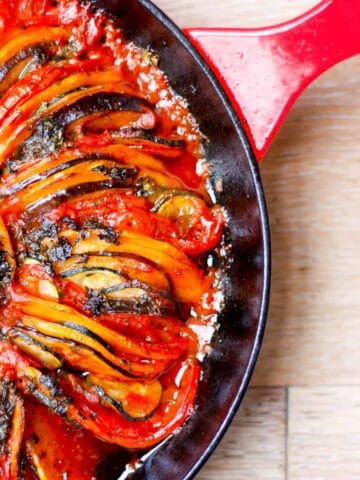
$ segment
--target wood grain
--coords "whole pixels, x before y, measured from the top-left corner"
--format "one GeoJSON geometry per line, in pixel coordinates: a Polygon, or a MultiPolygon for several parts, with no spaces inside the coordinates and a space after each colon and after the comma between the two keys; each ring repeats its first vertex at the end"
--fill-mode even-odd
{"type": "Polygon", "coordinates": [[[320,480],[358,480],[360,473],[360,458],[359,454],[360,442],[359,403],[360,393],[360,387],[317,387],[311,388],[295,387],[290,390],[289,401],[289,480],[303,480],[307,479],[320,480]]]}
{"type": "Polygon", "coordinates": [[[286,392],[284,388],[252,388],[248,392],[244,401],[241,414],[237,416],[231,426],[227,435],[215,453],[208,465],[206,465],[198,476],[196,480],[218,480],[220,471],[222,480],[251,480],[285,480],[285,442],[286,428],[285,424],[286,416],[286,392]]]}
{"type": "MultiPolygon", "coordinates": [[[[273,273],[272,294],[268,326],[259,363],[249,393],[233,424],[217,451],[196,479],[257,480],[264,478],[274,480],[356,480],[360,478],[359,450],[360,442],[360,308],[360,57],[340,64],[313,84],[297,103],[261,167],[272,229],[273,255],[273,273]],[[288,392],[289,404],[284,399],[284,391],[288,392]]],[[[157,4],[181,26],[261,26],[286,20],[315,5],[317,0],[251,0],[178,0],[156,0],[157,4]]]]}

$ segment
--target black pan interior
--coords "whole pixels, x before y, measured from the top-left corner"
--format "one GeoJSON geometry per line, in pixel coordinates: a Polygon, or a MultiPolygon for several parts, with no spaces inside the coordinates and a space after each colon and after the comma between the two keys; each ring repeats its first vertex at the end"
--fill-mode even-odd
{"type": "MultiPolygon", "coordinates": [[[[204,61],[199,56],[175,25],[148,0],[102,0],[95,2],[95,6],[104,8],[119,20],[119,24],[128,39],[145,48],[150,47],[160,55],[160,68],[167,73],[173,89],[187,100],[204,133],[209,141],[205,144],[207,159],[211,162],[214,182],[221,178],[223,182],[223,193],[217,197],[218,202],[226,207],[229,217],[229,240],[233,248],[227,268],[225,287],[226,302],[221,317],[221,328],[214,338],[212,355],[205,362],[203,379],[200,385],[196,411],[181,431],[151,453],[145,455],[140,467],[126,478],[133,480],[187,480],[193,477],[212,452],[226,429],[238,407],[245,392],[256,361],[264,329],[268,302],[270,269],[270,243],[266,209],[257,165],[239,121],[228,100],[204,61]]],[[[116,459],[104,469],[104,480],[116,480],[123,468],[123,460],[116,459]]]]}

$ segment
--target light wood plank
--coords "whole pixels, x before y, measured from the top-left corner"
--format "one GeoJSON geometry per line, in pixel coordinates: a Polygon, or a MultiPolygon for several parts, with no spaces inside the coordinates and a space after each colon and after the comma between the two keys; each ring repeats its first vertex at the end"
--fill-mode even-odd
{"type": "Polygon", "coordinates": [[[358,480],[360,476],[360,387],[340,387],[298,388],[294,387],[289,390],[289,480],[358,480]]]}
{"type": "Polygon", "coordinates": [[[285,431],[286,409],[286,396],[285,389],[274,388],[254,388],[249,390],[243,405],[222,442],[208,463],[195,479],[200,480],[218,480],[221,474],[221,480],[285,480],[285,431]]]}

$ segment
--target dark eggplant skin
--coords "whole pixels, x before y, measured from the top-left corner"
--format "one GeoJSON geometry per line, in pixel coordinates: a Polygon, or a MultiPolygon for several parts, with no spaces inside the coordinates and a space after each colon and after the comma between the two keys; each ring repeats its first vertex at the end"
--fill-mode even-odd
{"type": "Polygon", "coordinates": [[[149,107],[145,101],[135,96],[111,92],[112,93],[99,93],[93,94],[79,100],[73,104],[65,107],[53,116],[61,125],[66,126],[77,120],[94,113],[120,111],[132,111],[141,113],[145,113],[149,107]]]}
{"type": "Polygon", "coordinates": [[[41,198],[30,205],[25,213],[27,220],[30,220],[40,215],[46,211],[57,206],[69,198],[71,198],[88,193],[94,192],[100,189],[125,188],[132,186],[134,183],[138,174],[138,169],[133,167],[116,167],[108,169],[104,166],[104,170],[93,170],[107,175],[108,179],[91,182],[81,183],[68,188],[64,190],[59,190],[54,194],[41,198]]]}
{"type": "Polygon", "coordinates": [[[119,130],[114,137],[122,138],[135,139],[140,139],[157,144],[169,147],[178,148],[185,148],[186,142],[182,139],[170,139],[157,136],[141,128],[125,127],[119,130]]]}
{"type": "Polygon", "coordinates": [[[0,82],[2,82],[6,76],[15,65],[25,59],[31,57],[40,65],[46,62],[47,56],[44,50],[40,46],[36,47],[34,46],[20,51],[10,59],[6,63],[1,66],[0,71],[0,82]]]}
{"type": "Polygon", "coordinates": [[[13,268],[10,262],[8,257],[8,253],[3,250],[0,250],[0,305],[6,304],[10,297],[10,289],[13,271],[13,268]]]}
{"type": "Polygon", "coordinates": [[[139,138],[158,144],[170,147],[179,148],[184,148],[185,146],[185,141],[181,139],[170,139],[164,138],[149,134],[148,132],[142,131],[138,138],[139,138]]]}
{"type": "MultiPolygon", "coordinates": [[[[87,353],[91,353],[91,356],[95,357],[108,367],[109,367],[115,372],[117,372],[123,376],[133,380],[141,378],[141,376],[133,374],[130,371],[120,367],[121,366],[116,365],[99,353],[89,347],[68,339],[62,339],[36,332],[32,332],[36,335],[38,344],[41,345],[42,340],[45,344],[46,342],[55,343],[61,343],[67,347],[69,352],[73,350],[83,351],[87,353]]],[[[23,328],[19,328],[16,330],[26,336],[28,332],[31,336],[31,331],[27,329],[23,328]]],[[[77,369],[75,365],[68,365],[68,367],[81,373],[85,373],[77,369]]],[[[52,349],[44,345],[42,346],[50,352],[52,349]]],[[[65,326],[70,326],[71,324],[67,321],[65,326]]],[[[61,358],[61,354],[56,354],[57,357],[61,358]]],[[[52,376],[49,376],[50,379],[55,380],[52,376]]],[[[79,330],[75,327],[74,330],[79,330]]],[[[60,389],[58,393],[61,393],[60,389]]]]}
{"type": "Polygon", "coordinates": [[[38,360],[51,370],[61,368],[62,364],[61,359],[49,348],[30,336],[24,331],[18,328],[14,328],[9,331],[8,337],[11,343],[15,345],[21,351],[22,351],[27,355],[38,360]],[[41,351],[42,359],[38,358],[41,351]],[[27,348],[23,348],[25,344],[27,348]],[[28,352],[32,349],[31,353],[28,352]]]}
{"type": "Polygon", "coordinates": [[[23,401],[16,388],[15,383],[5,377],[0,380],[0,471],[1,479],[9,479],[14,480],[19,478],[20,462],[19,464],[20,455],[20,451],[24,430],[25,415],[23,401]]]}
{"type": "Polygon", "coordinates": [[[93,388],[101,400],[105,405],[107,404],[113,406],[117,411],[119,413],[125,418],[128,420],[133,422],[147,420],[145,419],[151,418],[151,414],[143,417],[135,418],[126,413],[122,406],[120,402],[113,399],[105,393],[103,389],[102,388],[98,386],[94,386],[93,388]]]}
{"type": "Polygon", "coordinates": [[[66,321],[62,324],[66,327],[73,328],[71,329],[76,330],[85,335],[91,338],[99,343],[106,348],[111,352],[112,352],[111,346],[99,336],[85,327],[84,326],[73,323],[73,322],[66,321]]]}
{"type": "Polygon", "coordinates": [[[0,455],[6,454],[6,444],[11,428],[12,418],[15,406],[15,402],[14,385],[6,378],[0,381],[0,455]]]}
{"type": "Polygon", "coordinates": [[[0,305],[4,305],[10,300],[11,294],[11,284],[13,279],[14,273],[16,266],[15,261],[13,255],[13,251],[12,244],[10,239],[8,230],[0,215],[0,305]]]}
{"type": "Polygon", "coordinates": [[[115,188],[121,188],[125,186],[123,181],[114,181],[110,179],[108,180],[93,182],[87,182],[58,192],[54,195],[41,199],[30,206],[25,213],[24,217],[28,221],[36,218],[46,211],[59,205],[66,200],[70,198],[104,189],[115,188]]]}
{"type": "Polygon", "coordinates": [[[86,308],[94,315],[98,315],[102,313],[131,313],[162,316],[171,315],[175,315],[178,309],[177,304],[164,293],[157,291],[138,281],[132,281],[125,284],[109,288],[102,291],[94,290],[88,290],[86,308]],[[110,298],[107,294],[126,288],[142,289],[144,293],[138,297],[125,300],[110,298]]]}
{"type": "Polygon", "coordinates": [[[72,160],[56,166],[51,168],[51,162],[48,169],[42,173],[31,176],[21,182],[17,182],[9,188],[0,188],[0,195],[5,198],[8,196],[18,192],[28,186],[38,181],[45,179],[54,174],[65,170],[70,167],[83,162],[91,160],[98,160],[102,159],[107,160],[113,160],[110,156],[106,157],[103,155],[98,154],[84,155],[79,155],[79,157],[72,160]]]}
{"type": "Polygon", "coordinates": [[[66,417],[68,406],[72,403],[70,398],[64,395],[54,374],[42,374],[38,378],[34,377],[27,379],[27,392],[34,398],[55,413],[63,417],[66,417]]]}
{"type": "Polygon", "coordinates": [[[133,111],[143,113],[147,111],[147,104],[141,99],[137,97],[124,94],[116,93],[99,93],[90,95],[81,99],[70,105],[65,106],[61,110],[50,117],[38,121],[31,136],[21,145],[11,161],[7,164],[21,163],[29,159],[37,157],[40,158],[57,151],[61,148],[65,141],[65,132],[67,127],[72,123],[93,113],[119,111],[133,111]]]}

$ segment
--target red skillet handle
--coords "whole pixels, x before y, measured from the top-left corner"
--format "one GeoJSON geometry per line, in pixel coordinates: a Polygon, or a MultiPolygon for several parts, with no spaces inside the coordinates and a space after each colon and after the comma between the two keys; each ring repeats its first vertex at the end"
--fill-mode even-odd
{"type": "Polygon", "coordinates": [[[256,157],[261,160],[295,100],[312,81],[326,70],[337,63],[360,52],[360,0],[324,0],[309,12],[289,22],[265,29],[211,29],[197,28],[184,30],[187,35],[212,67],[231,99],[250,138],[256,157]]]}

